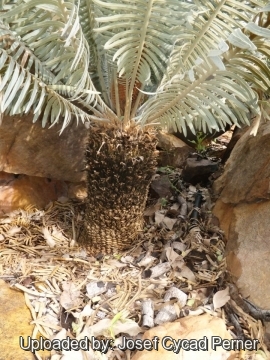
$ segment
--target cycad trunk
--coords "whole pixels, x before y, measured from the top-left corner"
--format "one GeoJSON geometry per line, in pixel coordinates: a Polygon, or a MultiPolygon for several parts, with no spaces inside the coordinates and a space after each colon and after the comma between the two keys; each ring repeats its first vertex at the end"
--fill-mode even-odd
{"type": "Polygon", "coordinates": [[[89,248],[92,253],[112,253],[132,246],[139,232],[142,228],[143,214],[147,198],[148,190],[156,165],[156,141],[153,132],[140,130],[134,126],[125,131],[120,129],[119,126],[99,127],[91,131],[87,148],[86,157],[88,168],[88,195],[85,212],[85,223],[79,241],[89,248]]]}

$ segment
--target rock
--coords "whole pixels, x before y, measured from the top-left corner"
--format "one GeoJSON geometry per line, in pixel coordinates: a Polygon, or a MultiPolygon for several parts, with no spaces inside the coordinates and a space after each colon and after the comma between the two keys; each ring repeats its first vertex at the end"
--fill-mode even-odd
{"type": "MultiPolygon", "coordinates": [[[[225,233],[227,240],[227,265],[243,297],[247,298],[257,306],[266,309],[270,309],[270,290],[269,286],[270,270],[270,221],[270,193],[269,189],[270,181],[270,122],[261,124],[256,137],[250,135],[250,131],[246,132],[236,144],[226,164],[223,175],[214,183],[214,193],[219,196],[212,213],[219,218],[221,228],[225,233]]],[[[270,326],[267,327],[266,340],[270,349],[270,326]]]]}
{"type": "Polygon", "coordinates": [[[270,213],[270,202],[248,204],[240,204],[233,208],[233,218],[230,224],[234,231],[229,231],[229,241],[227,245],[227,252],[228,268],[234,276],[242,295],[257,304],[266,309],[270,309],[270,302],[269,279],[270,271],[268,270],[270,263],[270,241],[269,237],[270,229],[269,223],[270,213]]]}
{"type": "Polygon", "coordinates": [[[150,186],[153,191],[160,197],[163,198],[167,198],[172,196],[171,188],[171,184],[172,185],[168,176],[167,175],[163,175],[157,178],[158,179],[153,180],[150,186]]]}
{"type": "MultiPolygon", "coordinates": [[[[218,200],[213,211],[220,221],[220,227],[225,233],[227,239],[226,254],[227,267],[242,296],[261,308],[270,310],[270,291],[269,287],[270,265],[270,237],[269,239],[270,227],[269,221],[270,215],[270,201],[265,201],[258,203],[242,203],[235,205],[223,203],[222,200],[218,200]]],[[[265,342],[270,350],[270,324],[266,322],[266,335],[265,342]]]]}
{"type": "Polygon", "coordinates": [[[206,181],[211,174],[218,170],[218,163],[207,159],[188,158],[186,162],[186,165],[182,173],[183,180],[194,185],[200,182],[205,181],[206,181]]]}
{"type": "Polygon", "coordinates": [[[27,336],[31,336],[33,331],[33,325],[29,325],[32,320],[29,311],[25,304],[24,295],[20,292],[12,289],[2,280],[0,280],[0,311],[1,315],[0,330],[0,360],[12,360],[16,359],[21,360],[34,360],[34,355],[27,351],[22,350],[19,345],[19,336],[23,336],[24,339],[27,340],[27,336]]]}
{"type": "Polygon", "coordinates": [[[190,153],[193,149],[184,142],[172,134],[169,134],[165,132],[159,132],[157,135],[158,143],[157,147],[160,149],[158,159],[158,165],[163,166],[182,167],[190,153]]]}
{"type": "MultiPolygon", "coordinates": [[[[233,356],[229,359],[234,359],[234,352],[225,350],[219,345],[214,352],[211,341],[213,336],[218,336],[223,340],[230,340],[231,336],[227,330],[224,322],[221,318],[214,317],[208,314],[206,314],[199,316],[190,316],[183,318],[171,323],[167,323],[153,328],[145,332],[142,338],[151,340],[155,337],[159,337],[158,351],[154,350],[149,351],[145,350],[136,352],[132,359],[133,360],[212,360],[224,360],[228,359],[230,355],[233,356]],[[186,351],[182,349],[178,354],[166,349],[162,345],[162,340],[165,336],[169,336],[177,341],[183,339],[189,339],[199,340],[205,337],[209,347],[205,350],[196,351],[192,350],[186,351]]],[[[167,341],[164,346],[169,346],[171,343],[167,341]]]]}
{"type": "Polygon", "coordinates": [[[181,140],[177,137],[172,134],[164,132],[165,131],[159,131],[157,135],[158,142],[157,147],[162,149],[165,150],[169,151],[173,148],[181,148],[187,146],[187,144],[183,141],[181,140]]]}
{"type": "Polygon", "coordinates": [[[9,212],[19,208],[25,209],[28,206],[32,206],[42,210],[50,201],[55,201],[61,197],[67,197],[68,193],[68,188],[65,183],[58,180],[53,180],[45,178],[35,177],[30,177],[26,175],[17,175],[0,172],[0,214],[9,212]]]}
{"type": "Polygon", "coordinates": [[[222,176],[218,178],[213,187],[214,192],[219,195],[223,202],[237,204],[242,201],[249,202],[259,201],[263,200],[270,199],[269,183],[270,179],[270,122],[267,122],[260,127],[257,136],[251,136],[248,130],[240,139],[232,152],[230,157],[226,164],[224,172],[222,176]]]}
{"type": "Polygon", "coordinates": [[[215,158],[222,159],[224,155],[224,154],[227,150],[227,147],[231,140],[233,133],[233,132],[234,131],[230,130],[228,131],[227,131],[215,139],[215,142],[211,142],[211,146],[207,148],[207,154],[208,158],[215,158]]]}
{"type": "Polygon", "coordinates": [[[25,209],[26,207],[31,206],[40,209],[45,208],[48,203],[52,201],[55,201],[62,197],[72,199],[81,200],[86,197],[86,186],[84,182],[78,183],[71,183],[58,180],[38,177],[25,175],[18,175],[0,172],[0,215],[6,213],[10,212],[19,208],[25,209]]]}
{"type": "Polygon", "coordinates": [[[249,128],[249,126],[244,126],[240,128],[236,127],[235,128],[233,132],[233,134],[229,142],[228,142],[226,150],[223,153],[221,159],[222,157],[222,163],[224,164],[228,159],[232,151],[236,144],[239,140],[245,133],[249,128]]]}
{"type": "Polygon", "coordinates": [[[84,150],[88,132],[82,123],[77,124],[75,123],[69,125],[59,137],[60,125],[56,125],[49,129],[47,128],[43,129],[40,122],[32,123],[32,115],[20,117],[18,116],[4,116],[2,124],[0,127],[0,171],[18,174],[23,174],[50,178],[75,182],[79,182],[85,180],[84,163],[84,150]]]}

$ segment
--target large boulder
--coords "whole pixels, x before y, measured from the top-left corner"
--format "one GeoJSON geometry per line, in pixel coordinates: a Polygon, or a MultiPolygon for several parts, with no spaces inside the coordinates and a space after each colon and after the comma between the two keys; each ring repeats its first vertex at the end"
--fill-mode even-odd
{"type": "Polygon", "coordinates": [[[10,173],[30,175],[74,182],[79,182],[85,180],[84,163],[84,154],[88,131],[83,123],[71,123],[60,136],[61,124],[57,124],[51,128],[42,128],[41,122],[32,123],[32,115],[27,116],[4,116],[0,130],[0,171],[4,171],[10,173]]]}
{"type": "Polygon", "coordinates": [[[270,122],[266,122],[261,125],[256,136],[250,135],[250,131],[247,131],[238,142],[233,150],[229,159],[226,164],[224,174],[214,183],[214,189],[215,193],[220,194],[220,197],[224,203],[228,203],[237,204],[241,202],[255,202],[270,199],[269,181],[270,177],[270,122]]]}
{"type": "MultiPolygon", "coordinates": [[[[214,208],[214,215],[219,218],[221,227],[224,231],[227,239],[227,265],[239,288],[242,295],[260,307],[266,309],[270,309],[270,289],[269,285],[270,271],[270,156],[270,122],[261,123],[257,136],[252,136],[248,130],[240,139],[233,150],[229,159],[226,164],[224,174],[214,183],[214,191],[219,197],[214,208]]],[[[270,338],[270,327],[268,324],[267,328],[268,346],[270,338]]]]}

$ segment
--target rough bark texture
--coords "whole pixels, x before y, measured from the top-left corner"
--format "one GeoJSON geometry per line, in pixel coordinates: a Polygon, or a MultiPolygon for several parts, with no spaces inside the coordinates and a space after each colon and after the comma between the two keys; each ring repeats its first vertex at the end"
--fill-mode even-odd
{"type": "Polygon", "coordinates": [[[85,225],[78,241],[89,247],[92,253],[112,253],[132,246],[142,226],[143,216],[148,190],[156,165],[156,141],[153,133],[140,130],[134,126],[125,131],[119,129],[119,127],[101,128],[91,131],[86,153],[86,159],[88,167],[88,198],[85,213],[85,225]]]}

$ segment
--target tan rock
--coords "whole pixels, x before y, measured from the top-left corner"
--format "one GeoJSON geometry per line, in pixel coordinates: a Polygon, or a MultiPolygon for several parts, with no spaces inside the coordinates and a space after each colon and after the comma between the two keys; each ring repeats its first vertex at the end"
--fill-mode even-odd
{"type": "Polygon", "coordinates": [[[159,153],[158,162],[159,166],[163,166],[182,167],[190,153],[194,150],[183,141],[178,138],[172,134],[164,132],[160,132],[157,134],[158,142],[158,148],[161,149],[159,153]]]}
{"type": "Polygon", "coordinates": [[[0,215],[14,210],[20,208],[24,209],[29,206],[32,206],[42,210],[50,201],[55,201],[59,198],[68,196],[68,185],[63,181],[47,179],[48,178],[34,177],[24,175],[14,176],[16,175],[0,172],[0,215]]]}
{"type": "Polygon", "coordinates": [[[30,313],[27,307],[26,307],[23,294],[10,288],[3,280],[0,280],[0,311],[1,315],[0,328],[0,360],[12,360],[16,359],[21,360],[34,360],[33,354],[27,351],[22,350],[19,345],[19,336],[23,336],[26,341],[27,337],[32,335],[33,327],[30,323],[32,321],[30,313]]]}
{"type": "Polygon", "coordinates": [[[0,127],[0,171],[18,174],[27,174],[27,175],[44,177],[75,182],[79,182],[85,179],[84,164],[84,150],[88,132],[83,123],[69,125],[59,137],[60,125],[55,125],[50,129],[46,128],[42,128],[41,122],[32,123],[32,116],[23,116],[25,117],[13,116],[14,117],[5,116],[0,127]]]}
{"type": "Polygon", "coordinates": [[[30,206],[40,209],[44,209],[51,201],[61,200],[61,198],[65,198],[77,200],[84,200],[87,195],[87,191],[85,182],[75,183],[69,182],[25,175],[16,175],[4,172],[0,172],[0,215],[20,208],[24,209],[30,206]]]}
{"type": "Polygon", "coordinates": [[[224,139],[227,146],[226,150],[223,153],[221,157],[222,159],[222,163],[225,163],[228,159],[229,158],[232,151],[236,144],[246,131],[249,131],[250,127],[247,125],[244,126],[240,128],[235,127],[232,134],[232,131],[229,131],[224,134],[219,138],[218,139],[222,138],[224,144],[224,139]],[[228,141],[226,143],[226,137],[228,133],[228,138],[227,136],[228,141]],[[223,137],[224,135],[225,139],[223,137]]]}
{"type": "MultiPolygon", "coordinates": [[[[231,335],[227,332],[225,324],[223,320],[212,316],[208,314],[205,314],[200,316],[191,316],[180,319],[172,323],[166,323],[157,327],[152,328],[144,333],[143,339],[147,339],[152,340],[155,336],[159,338],[158,351],[154,350],[149,351],[145,350],[137,352],[131,360],[212,360],[225,360],[232,356],[230,359],[234,359],[234,352],[225,350],[220,346],[217,347],[215,352],[212,348],[212,336],[218,336],[223,340],[231,340],[231,335]],[[172,351],[165,349],[162,345],[162,340],[165,336],[169,336],[173,339],[177,340],[186,339],[190,340],[193,339],[198,340],[206,338],[206,342],[208,343],[208,350],[193,351],[195,350],[184,351],[182,348],[178,354],[172,351]]],[[[171,342],[167,341],[164,346],[169,346],[171,342]]]]}
{"type": "Polygon", "coordinates": [[[158,147],[163,148],[161,149],[169,151],[173,148],[181,148],[185,146],[189,146],[186,143],[174,135],[172,134],[161,131],[157,134],[158,143],[158,147]]]}
{"type": "Polygon", "coordinates": [[[258,132],[257,136],[250,135],[250,131],[246,131],[244,135],[240,138],[232,152],[230,157],[227,161],[223,175],[216,180],[213,188],[215,193],[220,195],[220,197],[224,203],[230,203],[237,204],[242,201],[250,202],[270,199],[270,122],[268,121],[261,126],[258,132]]]}
{"type": "MultiPolygon", "coordinates": [[[[213,213],[219,219],[221,228],[225,233],[227,240],[227,265],[239,288],[242,295],[247,298],[257,306],[266,309],[270,309],[270,290],[269,286],[270,270],[270,197],[270,122],[262,123],[256,137],[250,135],[249,130],[240,138],[232,152],[230,157],[226,164],[224,174],[214,183],[214,192],[220,196],[214,207],[213,213]]],[[[268,326],[266,335],[270,347],[270,326],[268,326]]]]}
{"type": "MultiPolygon", "coordinates": [[[[227,254],[227,264],[228,268],[237,281],[237,284],[242,295],[259,306],[265,309],[269,309],[270,305],[269,277],[270,275],[270,226],[269,222],[270,214],[270,201],[264,201],[266,202],[247,204],[238,204],[233,209],[228,233],[227,254]]],[[[221,223],[223,226],[224,222],[221,218],[221,223]]]]}
{"type": "MultiPolygon", "coordinates": [[[[269,310],[270,306],[270,291],[269,287],[270,267],[270,225],[269,221],[270,215],[270,201],[265,201],[257,203],[241,203],[237,205],[224,204],[220,199],[214,208],[214,214],[220,219],[220,227],[225,230],[225,234],[228,240],[226,248],[227,256],[226,255],[227,267],[237,285],[242,296],[246,298],[260,308],[269,310]]],[[[266,327],[265,342],[270,350],[270,325],[266,322],[266,327]]]]}
{"type": "Polygon", "coordinates": [[[213,213],[218,219],[220,228],[224,231],[226,241],[227,240],[229,239],[229,230],[231,225],[233,214],[234,204],[226,203],[225,203],[220,199],[218,199],[215,204],[213,211],[213,213]]]}

